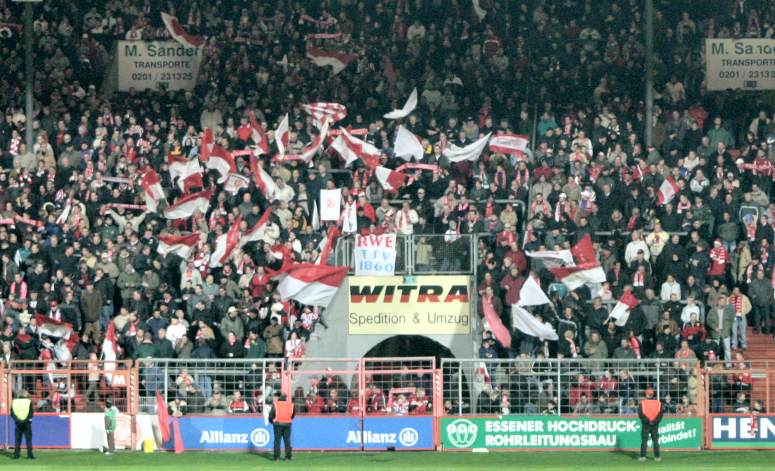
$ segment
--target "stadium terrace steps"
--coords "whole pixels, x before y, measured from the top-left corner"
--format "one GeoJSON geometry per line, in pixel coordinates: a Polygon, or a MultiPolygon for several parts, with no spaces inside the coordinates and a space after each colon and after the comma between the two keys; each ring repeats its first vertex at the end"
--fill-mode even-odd
{"type": "MultiPolygon", "coordinates": [[[[749,327],[747,332],[748,338],[748,347],[744,354],[746,359],[754,362],[759,361],[767,361],[771,367],[775,367],[775,343],[771,334],[754,334],[752,329],[749,327]]],[[[754,387],[752,395],[752,399],[760,401],[766,405],[766,394],[763,388],[758,388],[754,387]]],[[[769,388],[770,406],[775,399],[775,381],[770,380],[769,388]]],[[[757,382],[757,378],[754,378],[754,382],[757,382]]]]}

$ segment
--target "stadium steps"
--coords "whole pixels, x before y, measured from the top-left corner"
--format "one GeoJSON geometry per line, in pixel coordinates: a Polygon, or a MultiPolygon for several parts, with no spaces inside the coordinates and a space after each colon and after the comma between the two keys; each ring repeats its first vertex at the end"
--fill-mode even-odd
{"type": "MultiPolygon", "coordinates": [[[[748,349],[744,353],[746,359],[755,362],[768,361],[771,367],[775,367],[775,343],[771,334],[754,334],[750,326],[747,331],[748,339],[748,349]]],[[[753,379],[754,385],[752,395],[752,399],[760,401],[766,405],[766,394],[765,390],[766,378],[756,376],[764,376],[762,375],[754,375],[753,379]],[[758,382],[765,383],[760,387],[755,387],[758,382]]],[[[775,402],[775,378],[771,377],[769,388],[770,406],[775,402]]]]}

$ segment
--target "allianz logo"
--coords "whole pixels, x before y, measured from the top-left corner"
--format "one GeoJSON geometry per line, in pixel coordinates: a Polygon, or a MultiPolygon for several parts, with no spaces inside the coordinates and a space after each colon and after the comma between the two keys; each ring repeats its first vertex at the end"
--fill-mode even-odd
{"type": "Polygon", "coordinates": [[[200,436],[200,444],[242,444],[246,445],[251,444],[256,447],[263,447],[268,445],[271,438],[269,432],[262,428],[256,428],[250,433],[228,433],[221,430],[202,430],[200,436]]]}
{"type": "Polygon", "coordinates": [[[417,444],[419,440],[419,433],[413,428],[404,428],[398,433],[378,433],[366,430],[367,431],[352,430],[348,432],[346,444],[377,444],[394,445],[399,444],[405,447],[411,447],[417,444]]]}

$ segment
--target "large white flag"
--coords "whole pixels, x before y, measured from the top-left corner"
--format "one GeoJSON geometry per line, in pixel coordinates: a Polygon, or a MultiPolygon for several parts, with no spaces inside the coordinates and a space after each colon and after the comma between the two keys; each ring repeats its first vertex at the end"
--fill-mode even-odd
{"type": "Polygon", "coordinates": [[[472,161],[477,160],[484,149],[486,147],[492,133],[488,133],[487,135],[471,144],[462,148],[454,145],[451,145],[449,149],[444,150],[443,155],[447,157],[451,162],[472,161]]]}
{"type": "Polygon", "coordinates": [[[541,321],[521,307],[517,305],[512,305],[512,324],[514,328],[524,333],[542,340],[558,340],[559,338],[554,328],[550,325],[541,321]]]}
{"type": "Polygon", "coordinates": [[[424,154],[424,150],[420,141],[415,135],[403,126],[399,126],[394,143],[394,154],[397,156],[409,162],[413,156],[417,161],[421,160],[424,154]]]}
{"type": "Polygon", "coordinates": [[[551,303],[549,299],[532,276],[528,276],[520,291],[520,299],[518,303],[521,306],[537,306],[551,303]]]}
{"type": "Polygon", "coordinates": [[[412,92],[402,108],[400,109],[396,109],[388,113],[383,116],[384,118],[393,120],[403,118],[407,116],[414,110],[417,105],[418,98],[417,89],[418,88],[414,88],[412,92]]]}
{"type": "Polygon", "coordinates": [[[338,221],[341,213],[341,189],[335,189],[331,190],[321,190],[320,195],[320,221],[338,221]]]}

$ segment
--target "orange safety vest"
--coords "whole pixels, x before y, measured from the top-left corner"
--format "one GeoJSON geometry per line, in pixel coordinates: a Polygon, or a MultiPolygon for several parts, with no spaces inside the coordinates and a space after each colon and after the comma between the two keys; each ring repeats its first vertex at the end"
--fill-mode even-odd
{"type": "Polygon", "coordinates": [[[656,419],[659,414],[661,410],[661,401],[654,399],[643,399],[641,403],[642,410],[644,415],[652,422],[656,419]]]}
{"type": "Polygon", "coordinates": [[[279,401],[279,400],[275,402],[275,423],[288,423],[288,424],[292,422],[293,408],[293,403],[289,401],[279,401]]]}

